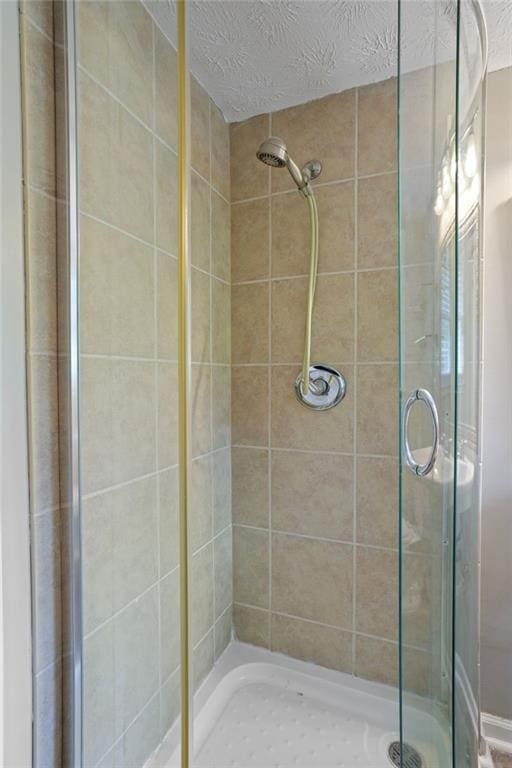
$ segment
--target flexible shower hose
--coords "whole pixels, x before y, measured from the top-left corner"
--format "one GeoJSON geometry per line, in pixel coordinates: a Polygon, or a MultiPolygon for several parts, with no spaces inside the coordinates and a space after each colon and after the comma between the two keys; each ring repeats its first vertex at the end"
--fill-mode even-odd
{"type": "Polygon", "coordinates": [[[311,241],[310,264],[307,309],[305,339],[302,373],[301,390],[303,396],[306,396],[311,386],[309,372],[311,361],[311,349],[312,323],[317,279],[318,265],[319,239],[318,212],[316,201],[312,191],[306,197],[309,207],[311,227],[311,241]]]}

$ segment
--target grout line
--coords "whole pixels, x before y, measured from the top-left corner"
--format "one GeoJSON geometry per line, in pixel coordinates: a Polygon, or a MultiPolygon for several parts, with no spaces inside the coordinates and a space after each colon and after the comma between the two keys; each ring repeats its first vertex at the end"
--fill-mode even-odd
{"type": "MultiPolygon", "coordinates": [[[[323,536],[310,534],[306,534],[295,531],[273,528],[272,533],[300,539],[323,542],[330,544],[338,544],[347,547],[349,546],[355,549],[368,549],[391,553],[397,553],[399,547],[387,547],[377,544],[354,541],[353,537],[350,539],[339,539],[323,536]]],[[[267,531],[270,529],[248,523],[243,523],[235,522],[234,527],[263,532],[267,531]]],[[[422,553],[414,551],[408,553],[421,558],[425,558],[429,559],[431,555],[427,553],[422,553]]]]}
{"type": "MultiPolygon", "coordinates": [[[[390,638],[357,631],[355,632],[342,626],[332,624],[280,611],[271,611],[275,615],[299,621],[353,635],[354,637],[362,637],[387,643],[398,646],[399,642],[390,638]]],[[[235,605],[252,610],[265,612],[264,608],[237,601],[235,605]]],[[[408,649],[417,651],[423,653],[431,653],[430,649],[425,647],[407,644],[406,646],[408,649]]]]}
{"type": "MultiPolygon", "coordinates": [[[[271,450],[274,452],[284,452],[314,454],[351,457],[355,455],[351,452],[334,451],[311,449],[303,449],[283,447],[277,447],[273,446],[271,449],[266,445],[255,445],[233,444],[231,448],[254,450],[271,450]]],[[[381,459],[393,459],[397,460],[397,455],[387,454],[379,454],[361,453],[363,452],[357,454],[360,458],[381,459]]]]}
{"type": "MultiPolygon", "coordinates": [[[[244,363],[236,362],[231,366],[234,368],[263,368],[268,366],[273,368],[280,367],[293,367],[297,366],[300,370],[301,364],[298,360],[296,361],[272,362],[244,363]]],[[[395,360],[383,361],[384,360],[374,361],[365,361],[359,362],[355,360],[345,360],[343,361],[336,361],[336,365],[345,366],[397,366],[399,361],[395,360]]]]}
{"type": "Polygon", "coordinates": [[[108,492],[117,490],[142,481],[156,477],[160,473],[175,469],[179,466],[175,464],[160,468],[155,471],[109,486],[82,495],[81,497],[83,501],[102,495],[108,492]]]}
{"type": "MultiPolygon", "coordinates": [[[[230,201],[214,186],[213,181],[213,175],[210,167],[210,181],[207,180],[196,168],[191,165],[191,171],[197,176],[205,183],[209,186],[211,192],[213,192],[219,196],[224,202],[230,205],[230,201]]],[[[210,165],[211,167],[211,150],[212,142],[210,136],[210,165]]],[[[210,101],[210,130],[211,128],[211,99],[210,101]]]]}
{"type": "Polygon", "coordinates": [[[118,226],[113,223],[99,217],[94,214],[83,209],[80,209],[80,216],[86,218],[90,219],[107,227],[151,249],[156,248],[162,253],[176,260],[177,262],[177,257],[173,254],[160,246],[155,242],[150,242],[118,226]]]}
{"type": "MultiPolygon", "coordinates": [[[[396,271],[397,266],[380,266],[376,267],[352,268],[347,270],[325,271],[318,270],[318,279],[322,278],[340,276],[351,275],[357,272],[373,272],[396,271]]],[[[260,278],[250,280],[240,281],[233,283],[234,286],[240,286],[258,284],[269,282],[282,282],[288,280],[305,280],[310,277],[306,272],[301,274],[285,275],[274,275],[270,277],[260,278]]]]}
{"type": "MultiPolygon", "coordinates": [[[[289,189],[272,192],[270,189],[268,195],[259,195],[232,201],[231,205],[240,205],[246,203],[254,202],[266,199],[268,197],[278,197],[295,193],[297,191],[296,187],[290,187],[289,189]]],[[[349,176],[323,182],[316,182],[312,184],[313,190],[344,184],[348,184],[356,180],[355,176],[349,176]]],[[[360,175],[358,179],[369,179],[387,176],[397,175],[397,170],[392,170],[377,173],[360,175]]]]}
{"type": "MultiPolygon", "coordinates": [[[[84,642],[86,641],[95,635],[110,623],[116,619],[127,610],[138,602],[153,590],[159,588],[159,580],[158,578],[153,582],[140,593],[114,612],[106,619],[100,623],[91,630],[83,635],[84,642]]],[[[169,576],[179,568],[178,564],[165,575],[169,576]]]]}

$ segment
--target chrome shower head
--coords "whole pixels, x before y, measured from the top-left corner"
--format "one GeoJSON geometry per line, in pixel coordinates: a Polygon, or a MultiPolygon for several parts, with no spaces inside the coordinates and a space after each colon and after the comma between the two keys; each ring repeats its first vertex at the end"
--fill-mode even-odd
{"type": "Polygon", "coordinates": [[[269,137],[268,139],[262,142],[256,154],[258,159],[265,164],[272,167],[281,168],[286,166],[287,162],[288,154],[286,146],[282,139],[275,137],[269,137]]]}
{"type": "Polygon", "coordinates": [[[279,168],[287,167],[289,172],[297,186],[299,190],[303,191],[307,188],[308,181],[288,153],[286,145],[282,139],[278,137],[268,137],[260,146],[256,154],[257,158],[262,162],[272,167],[279,168]]]}

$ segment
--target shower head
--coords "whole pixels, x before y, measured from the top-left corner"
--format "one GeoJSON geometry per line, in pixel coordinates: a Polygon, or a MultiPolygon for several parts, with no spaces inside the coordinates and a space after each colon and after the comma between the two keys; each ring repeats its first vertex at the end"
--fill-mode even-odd
{"type": "Polygon", "coordinates": [[[288,153],[286,145],[282,139],[278,137],[268,137],[260,146],[256,154],[257,158],[262,162],[272,167],[279,168],[287,167],[289,172],[300,191],[306,191],[309,179],[304,176],[304,175],[288,153]]]}
{"type": "Polygon", "coordinates": [[[277,137],[269,137],[268,139],[262,142],[256,154],[258,159],[262,162],[272,167],[281,168],[287,164],[288,154],[286,146],[283,140],[277,137]]]}

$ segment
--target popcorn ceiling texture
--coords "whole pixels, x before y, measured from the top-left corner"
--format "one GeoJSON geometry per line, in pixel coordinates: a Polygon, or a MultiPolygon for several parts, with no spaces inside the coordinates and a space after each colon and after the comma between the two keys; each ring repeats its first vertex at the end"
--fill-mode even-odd
{"type": "MultiPolygon", "coordinates": [[[[187,4],[189,17],[189,53],[192,72],[230,122],[300,104],[332,93],[394,77],[397,71],[397,0],[221,0],[210,2],[192,0],[187,4]]],[[[404,40],[408,42],[409,59],[419,69],[451,55],[454,42],[452,10],[455,4],[449,2],[437,6],[440,19],[436,36],[425,34],[425,30],[432,29],[432,3],[419,0],[414,5],[414,13],[404,12],[404,40]]],[[[487,20],[490,43],[489,70],[499,69],[512,63],[512,50],[508,32],[512,25],[512,4],[502,0],[489,0],[482,3],[487,20]]],[[[145,0],[146,6],[166,35],[175,43],[176,18],[172,0],[145,0]]],[[[467,7],[463,15],[470,19],[467,7]]]]}

